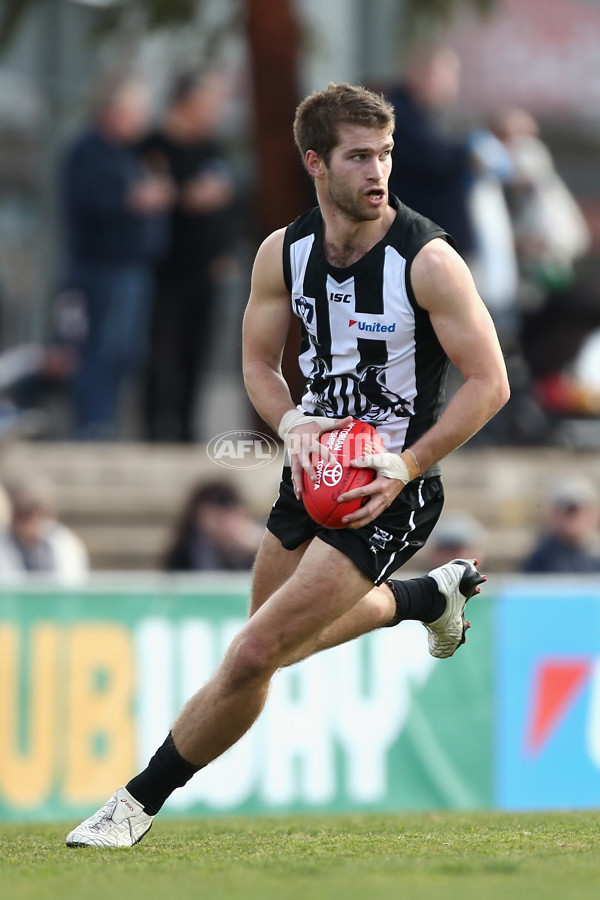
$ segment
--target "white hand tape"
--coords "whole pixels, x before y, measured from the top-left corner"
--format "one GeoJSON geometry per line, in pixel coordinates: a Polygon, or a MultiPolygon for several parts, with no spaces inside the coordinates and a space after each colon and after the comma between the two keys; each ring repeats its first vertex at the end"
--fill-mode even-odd
{"type": "Polygon", "coordinates": [[[327,417],[305,415],[302,411],[295,408],[287,411],[282,417],[278,427],[278,433],[281,439],[285,440],[290,430],[298,426],[312,422],[316,422],[321,429],[329,429],[333,430],[341,420],[327,417]]]}
{"type": "Polygon", "coordinates": [[[357,461],[362,466],[376,469],[377,473],[391,479],[399,480],[405,483],[411,482],[411,476],[408,468],[401,456],[391,453],[382,453],[363,457],[357,461]]]}

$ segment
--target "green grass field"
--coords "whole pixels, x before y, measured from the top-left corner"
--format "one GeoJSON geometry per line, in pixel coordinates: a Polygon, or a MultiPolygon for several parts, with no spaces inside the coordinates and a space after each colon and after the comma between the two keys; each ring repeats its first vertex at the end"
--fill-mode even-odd
{"type": "Polygon", "coordinates": [[[130,898],[181,900],[204,898],[211,900],[424,900],[450,900],[589,900],[600,897],[600,813],[512,814],[482,813],[434,813],[423,814],[187,820],[159,819],[141,844],[130,850],[69,850],[64,846],[65,825],[0,825],[0,897],[12,900],[52,900],[130,898]]]}

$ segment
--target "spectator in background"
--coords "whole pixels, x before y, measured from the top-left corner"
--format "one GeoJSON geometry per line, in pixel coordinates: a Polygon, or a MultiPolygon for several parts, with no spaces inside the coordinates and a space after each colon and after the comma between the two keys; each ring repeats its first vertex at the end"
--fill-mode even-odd
{"type": "Polygon", "coordinates": [[[545,524],[542,532],[532,552],[523,564],[522,571],[526,573],[600,573],[600,554],[598,550],[598,533],[599,511],[597,491],[589,481],[583,478],[566,479],[550,492],[545,524]]]}
{"type": "MultiPolygon", "coordinates": [[[[454,50],[443,44],[418,48],[408,56],[399,85],[385,91],[396,112],[396,131],[390,187],[403,203],[436,222],[453,236],[458,250],[468,263],[478,290],[493,318],[507,363],[512,389],[511,401],[475,438],[478,443],[528,443],[546,433],[546,421],[533,399],[518,340],[519,319],[515,309],[518,280],[518,270],[510,216],[503,190],[503,182],[513,172],[510,155],[500,140],[486,126],[461,134],[453,134],[444,127],[443,115],[459,98],[461,72],[460,58],[454,50]]],[[[460,384],[456,372],[451,366],[447,396],[451,396],[460,384]]]]}
{"type": "Polygon", "coordinates": [[[443,124],[442,115],[459,100],[461,69],[460,58],[454,50],[444,45],[420,46],[408,56],[399,86],[388,90],[388,98],[394,105],[397,123],[390,188],[405,204],[438,223],[453,235],[459,251],[473,269],[478,289],[489,308],[513,302],[516,283],[516,267],[511,226],[501,184],[512,172],[512,161],[505,147],[489,128],[483,127],[460,135],[449,133],[443,124]]]}
{"type": "Polygon", "coordinates": [[[194,415],[199,380],[206,370],[216,322],[215,305],[219,284],[231,269],[234,232],[234,179],[223,148],[216,136],[226,99],[227,86],[223,77],[216,73],[192,74],[181,75],[173,85],[167,108],[158,130],[147,137],[141,148],[141,159],[154,171],[167,174],[176,186],[176,199],[170,215],[170,236],[165,253],[155,266],[156,292],[152,314],[150,350],[146,389],[146,423],[148,438],[154,441],[192,442],[195,438],[194,415]]]}
{"type": "Polygon", "coordinates": [[[572,368],[585,340],[600,324],[600,295],[595,284],[584,284],[576,273],[576,263],[589,249],[591,241],[588,227],[576,201],[557,171],[549,149],[540,138],[538,124],[526,109],[512,108],[498,114],[492,121],[492,128],[509,152],[514,170],[505,186],[514,232],[520,273],[521,341],[524,355],[535,383],[535,393],[544,409],[557,415],[600,415],[600,392],[588,389],[575,379],[572,368]]]}
{"type": "Polygon", "coordinates": [[[508,150],[512,163],[512,173],[506,184],[516,241],[523,273],[537,283],[547,287],[563,287],[572,283],[574,278],[574,263],[590,249],[590,233],[582,214],[574,198],[557,171],[549,149],[540,138],[539,127],[532,115],[524,109],[512,108],[499,114],[492,120],[492,129],[508,150]]]}
{"type": "Polygon", "coordinates": [[[211,481],[198,485],[192,492],[186,503],[172,543],[166,555],[164,569],[168,571],[239,570],[251,570],[262,535],[262,529],[249,513],[240,494],[229,482],[211,481]]]}
{"type": "Polygon", "coordinates": [[[393,165],[389,183],[390,189],[403,203],[436,222],[452,235],[461,254],[467,259],[475,250],[475,236],[469,210],[469,194],[474,168],[474,158],[468,142],[464,137],[454,137],[445,133],[439,122],[439,114],[457,100],[460,84],[460,59],[452,49],[443,46],[419,50],[407,60],[400,85],[385,92],[395,108],[396,122],[396,139],[392,155],[393,165]]]}
{"type": "Polygon", "coordinates": [[[475,559],[481,564],[484,558],[485,530],[481,523],[473,516],[465,512],[443,514],[439,522],[434,529],[427,545],[427,552],[428,568],[436,568],[457,558],[468,559],[475,559]]]}
{"type": "Polygon", "coordinates": [[[11,510],[9,526],[0,534],[0,579],[8,580],[26,573],[43,573],[48,574],[67,584],[75,584],[84,581],[89,572],[89,560],[87,551],[81,539],[69,528],[57,520],[50,487],[42,480],[34,482],[16,481],[8,484],[6,490],[11,510]]]}
{"type": "Polygon", "coordinates": [[[118,403],[125,380],[140,366],[146,346],[147,316],[151,290],[150,263],[158,251],[164,232],[164,214],[172,200],[172,188],[165,174],[151,173],[143,167],[133,149],[147,127],[149,103],[147,90],[141,82],[113,74],[97,83],[93,100],[92,125],[72,143],[65,158],[62,187],[68,261],[65,289],[69,329],[58,337],[75,346],[79,359],[73,381],[77,436],[87,439],[105,439],[117,436],[118,403]]]}

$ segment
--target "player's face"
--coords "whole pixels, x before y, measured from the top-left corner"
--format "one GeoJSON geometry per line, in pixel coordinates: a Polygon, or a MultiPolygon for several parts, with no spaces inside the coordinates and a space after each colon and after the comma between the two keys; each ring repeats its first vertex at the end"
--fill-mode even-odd
{"type": "Polygon", "coordinates": [[[388,182],[392,166],[391,154],[393,139],[388,129],[374,129],[352,125],[344,125],[339,127],[339,140],[331,155],[327,169],[327,185],[330,199],[344,215],[356,222],[376,220],[382,217],[388,205],[388,182]]]}

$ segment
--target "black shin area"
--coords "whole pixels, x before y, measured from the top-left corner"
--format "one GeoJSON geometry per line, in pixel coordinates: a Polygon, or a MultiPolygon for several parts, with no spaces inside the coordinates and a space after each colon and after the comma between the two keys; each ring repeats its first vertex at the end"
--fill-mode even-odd
{"type": "Polygon", "coordinates": [[[146,769],[129,781],[126,788],[137,801],[143,805],[145,812],[149,815],[156,815],[162,806],[174,790],[185,785],[201,767],[194,765],[183,758],[175,746],[171,732],[151,759],[146,769]]]}
{"type": "Polygon", "coordinates": [[[404,620],[415,620],[428,623],[433,622],[441,616],[446,606],[446,598],[440,593],[436,581],[429,576],[425,576],[404,581],[389,579],[384,582],[392,592],[396,602],[396,612],[393,618],[386,627],[392,627],[404,620]]]}

